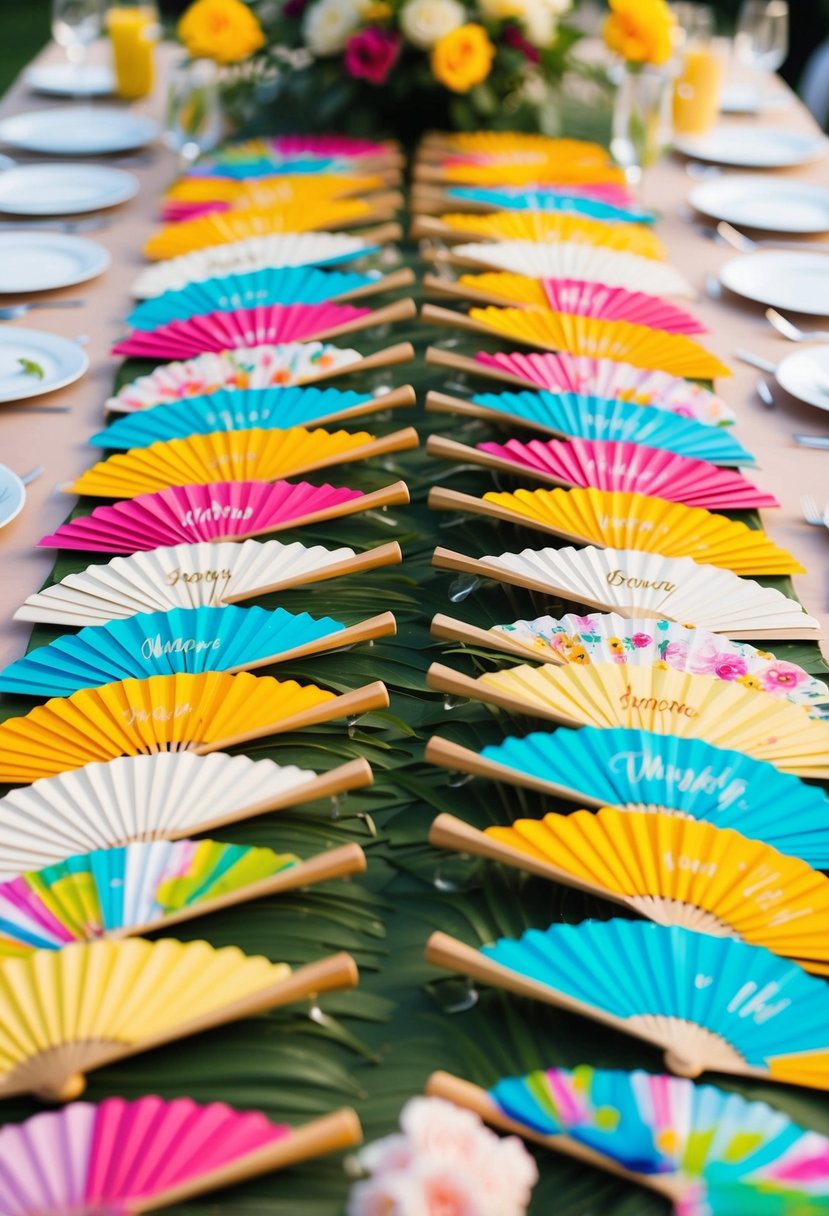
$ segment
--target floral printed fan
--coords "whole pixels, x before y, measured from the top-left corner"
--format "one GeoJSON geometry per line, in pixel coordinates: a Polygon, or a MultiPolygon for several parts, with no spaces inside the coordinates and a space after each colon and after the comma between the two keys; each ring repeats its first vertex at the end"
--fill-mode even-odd
{"type": "Polygon", "coordinates": [[[241,601],[290,587],[295,587],[401,562],[400,546],[394,541],[359,554],[347,547],[332,549],[294,543],[247,541],[237,542],[201,542],[164,547],[112,559],[109,563],[89,566],[84,571],[68,574],[58,583],[28,597],[14,615],[15,619],[64,626],[86,626],[126,619],[140,612],[166,612],[172,609],[208,607],[241,601]]]}
{"type": "Polygon", "coordinates": [[[479,216],[466,213],[447,213],[434,220],[420,219],[415,226],[426,231],[438,230],[443,235],[479,238],[486,240],[530,242],[543,245],[550,244],[582,243],[630,253],[648,259],[667,261],[667,252],[662,242],[648,227],[641,225],[615,225],[579,216],[527,211],[503,211],[479,216]]]}
{"type": "Polygon", "coordinates": [[[97,1106],[83,1101],[59,1110],[40,1113],[19,1124],[6,1124],[0,1133],[0,1192],[5,1216],[64,1216],[84,1212],[132,1213],[184,1202],[203,1193],[358,1144],[362,1137],[356,1114],[347,1108],[296,1128],[273,1123],[259,1112],[237,1111],[221,1102],[200,1106],[187,1097],[168,1102],[156,1097],[143,1097],[134,1102],[112,1097],[97,1106]]]}
{"type": "Polygon", "coordinates": [[[106,763],[93,763],[12,791],[0,800],[0,880],[8,883],[23,873],[56,865],[75,855],[96,850],[110,851],[132,842],[179,840],[197,833],[212,831],[256,816],[331,797],[371,784],[372,772],[365,760],[354,760],[320,775],[300,767],[218,753],[202,756],[184,750],[117,758],[106,763]]]}
{"type": "Polygon", "coordinates": [[[64,635],[48,645],[36,648],[0,672],[0,691],[37,697],[69,696],[82,689],[129,678],[221,671],[236,673],[346,647],[397,632],[393,613],[387,612],[348,627],[329,617],[314,618],[307,613],[293,614],[284,609],[221,607],[173,608],[165,612],[135,614],[124,620],[84,628],[78,635],[64,635]]]}
{"type": "Polygon", "coordinates": [[[429,495],[429,505],[435,509],[456,510],[506,520],[581,543],[659,553],[664,556],[686,557],[747,575],[804,573],[803,568],[789,552],[774,544],[763,531],[710,512],[642,494],[591,489],[555,490],[518,490],[514,493],[486,493],[482,499],[434,486],[429,495]]]}
{"type": "Polygon", "coordinates": [[[610,806],[633,812],[663,812],[708,822],[721,829],[732,829],[822,870],[829,866],[829,799],[822,788],[805,783],[763,761],[699,740],[627,727],[599,728],[587,726],[577,730],[559,729],[550,733],[536,732],[523,738],[511,737],[475,752],[435,736],[427,743],[426,760],[449,769],[536,790],[546,795],[596,807],[610,806]]]}
{"type": "Polygon", "coordinates": [[[636,492],[711,510],[750,510],[781,505],[773,495],[765,493],[735,472],[719,469],[715,465],[631,442],[574,439],[567,442],[531,440],[528,444],[512,438],[505,444],[484,441],[473,448],[433,434],[427,443],[427,453],[457,462],[476,464],[513,474],[527,474],[534,480],[562,487],[592,487],[607,491],[636,492]]]}
{"type": "Polygon", "coordinates": [[[242,539],[409,501],[408,490],[402,481],[370,493],[307,483],[239,481],[175,487],[106,506],[97,507],[90,516],[78,517],[60,526],[55,533],[40,540],[38,546],[128,554],[183,542],[242,539]]]}
{"type": "Polygon", "coordinates": [[[0,726],[0,782],[22,784],[98,761],[161,751],[191,750],[201,754],[226,749],[243,742],[388,707],[388,693],[379,681],[339,696],[315,686],[250,675],[209,672],[129,679],[82,690],[69,697],[52,699],[21,717],[6,719],[0,726]]]}
{"type": "Polygon", "coordinates": [[[485,982],[582,1014],[663,1048],[668,1069],[683,1076],[697,1076],[706,1069],[821,1089],[829,1089],[829,993],[825,984],[762,948],[677,927],[613,919],[605,923],[587,921],[577,926],[556,925],[475,950],[441,933],[431,935],[426,960],[485,982]]]}
{"type": "Polygon", "coordinates": [[[234,431],[219,430],[205,435],[193,435],[119,453],[99,462],[64,487],[66,492],[80,495],[111,498],[131,498],[178,486],[210,485],[220,469],[228,481],[274,482],[285,485],[284,478],[416,447],[420,439],[412,427],[379,438],[367,432],[327,431],[321,428],[310,431],[300,426],[287,430],[269,430],[258,428],[234,431]]]}
{"type": "Polygon", "coordinates": [[[0,994],[5,1012],[0,1034],[0,1094],[5,1097],[29,1092],[54,1101],[70,1101],[84,1091],[86,1073],[110,1063],[235,1020],[297,1001],[311,994],[357,986],[357,966],[348,954],[338,954],[292,972],[288,965],[245,954],[235,946],[217,949],[202,941],[184,943],[168,938],[152,942],[138,939],[72,944],[58,950],[36,951],[23,958],[10,959],[0,964],[0,994]]]}
{"type": "Polygon", "coordinates": [[[744,639],[813,640],[820,637],[820,622],[806,614],[800,604],[777,591],[713,566],[701,565],[688,558],[668,558],[642,551],[568,547],[557,549],[528,550],[485,557],[477,561],[439,548],[434,554],[434,565],[559,596],[595,609],[614,611],[627,619],[641,617],[663,618],[744,639]]]}
{"type": "Polygon", "coordinates": [[[625,726],[704,740],[720,747],[741,751],[805,778],[829,778],[829,723],[807,717],[801,707],[710,676],[685,674],[671,669],[624,667],[611,664],[530,667],[525,665],[488,672],[474,679],[434,663],[426,674],[429,687],[452,695],[482,701],[519,714],[525,714],[567,725],[625,726]]]}
{"type": "Polygon", "coordinates": [[[829,949],[824,928],[829,921],[829,878],[798,859],[785,856],[764,843],[751,840],[735,831],[666,814],[640,813],[605,808],[596,812],[578,811],[566,816],[550,813],[540,820],[517,819],[511,826],[493,826],[480,831],[445,813],[436,818],[428,835],[431,845],[493,860],[607,899],[661,925],[680,925],[703,934],[736,938],[793,960],[808,971],[829,975],[829,949]]]}

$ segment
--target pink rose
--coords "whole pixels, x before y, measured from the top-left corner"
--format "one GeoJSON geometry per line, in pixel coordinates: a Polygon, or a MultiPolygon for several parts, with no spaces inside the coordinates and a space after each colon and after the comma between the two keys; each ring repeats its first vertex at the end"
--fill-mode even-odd
{"type": "Polygon", "coordinates": [[[370,27],[349,38],[346,48],[344,61],[346,70],[352,77],[366,80],[375,85],[382,85],[386,80],[397,59],[401,45],[399,36],[395,33],[382,30],[376,27],[370,27]]]}
{"type": "Polygon", "coordinates": [[[688,648],[686,643],[677,641],[671,641],[664,647],[663,656],[664,661],[671,667],[680,670],[684,670],[687,659],[688,648]]]}
{"type": "Polygon", "coordinates": [[[761,674],[761,680],[764,689],[769,692],[786,692],[795,689],[808,678],[807,673],[796,665],[783,661],[776,661],[768,666],[761,674]]]}
{"type": "Polygon", "coordinates": [[[651,645],[652,641],[651,636],[642,632],[634,634],[631,638],[631,642],[636,649],[642,649],[651,645]]]}
{"type": "Polygon", "coordinates": [[[538,50],[523,34],[517,25],[508,25],[503,29],[502,40],[504,45],[521,52],[529,62],[536,64],[540,63],[540,54],[538,50]]]}
{"type": "Polygon", "coordinates": [[[734,681],[747,673],[747,665],[744,659],[727,653],[718,656],[714,664],[714,674],[723,681],[734,681]]]}
{"type": "Polygon", "coordinates": [[[578,616],[574,614],[570,614],[569,618],[575,628],[580,634],[589,633],[595,633],[597,630],[596,622],[594,618],[590,616],[578,616]]]}

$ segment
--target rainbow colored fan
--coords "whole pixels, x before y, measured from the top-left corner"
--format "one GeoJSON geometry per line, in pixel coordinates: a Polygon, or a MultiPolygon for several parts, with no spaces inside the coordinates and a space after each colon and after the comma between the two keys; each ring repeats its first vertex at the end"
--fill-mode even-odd
{"type": "Polygon", "coordinates": [[[82,689],[125,679],[213,671],[240,672],[346,647],[396,632],[394,615],[387,612],[348,627],[329,617],[314,618],[307,613],[293,614],[284,609],[226,607],[173,608],[165,612],[135,614],[127,619],[84,628],[78,635],[65,635],[50,644],[35,649],[0,672],[0,691],[38,697],[69,696],[82,689]]]}
{"type": "MultiPolygon", "coordinates": [[[[448,213],[429,223],[429,227],[450,238],[529,242],[544,245],[581,243],[629,253],[651,260],[667,261],[667,252],[663,243],[648,227],[636,224],[612,224],[581,216],[525,210],[518,212],[510,210],[481,215],[462,213],[448,213]]],[[[421,219],[420,224],[424,225],[428,222],[421,219]]]]}
{"type": "Polygon", "coordinates": [[[361,1143],[362,1133],[356,1113],[346,1108],[297,1128],[273,1123],[258,1111],[238,1111],[220,1102],[200,1106],[187,1097],[168,1101],[153,1096],[131,1101],[111,1097],[97,1106],[83,1101],[60,1110],[40,1113],[19,1124],[7,1123],[0,1132],[0,1187],[4,1216],[65,1216],[82,1212],[133,1213],[178,1204],[213,1190],[361,1143]]]}
{"type": "Polygon", "coordinates": [[[0,782],[18,785],[80,767],[91,762],[162,751],[193,750],[200,754],[223,750],[244,742],[388,706],[388,693],[379,681],[341,695],[290,680],[209,672],[123,680],[80,691],[67,698],[54,698],[21,717],[7,718],[0,726],[0,782]]]}
{"type": "Polygon", "coordinates": [[[107,506],[98,507],[88,516],[75,518],[38,542],[39,546],[128,554],[183,542],[242,539],[409,501],[406,485],[401,481],[371,493],[308,483],[239,481],[174,487],[107,506]]]}
{"type": "Polygon", "coordinates": [[[573,213],[597,220],[628,223],[647,224],[654,222],[653,214],[625,205],[624,194],[620,198],[612,191],[607,196],[595,197],[586,189],[582,194],[571,188],[558,190],[551,189],[545,190],[473,187],[453,187],[445,192],[446,201],[470,204],[476,210],[556,212],[573,213]]]}

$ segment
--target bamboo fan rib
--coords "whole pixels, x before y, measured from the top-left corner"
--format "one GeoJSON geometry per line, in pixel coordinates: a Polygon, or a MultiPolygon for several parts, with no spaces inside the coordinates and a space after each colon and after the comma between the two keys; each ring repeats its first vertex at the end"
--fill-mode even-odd
{"type": "Polygon", "coordinates": [[[455,234],[465,239],[470,237],[491,240],[532,242],[540,245],[570,243],[582,243],[625,252],[656,261],[667,262],[667,252],[663,243],[650,229],[642,225],[616,225],[585,217],[534,212],[497,211],[488,215],[478,216],[465,213],[445,213],[435,223],[449,236],[455,234]]]}

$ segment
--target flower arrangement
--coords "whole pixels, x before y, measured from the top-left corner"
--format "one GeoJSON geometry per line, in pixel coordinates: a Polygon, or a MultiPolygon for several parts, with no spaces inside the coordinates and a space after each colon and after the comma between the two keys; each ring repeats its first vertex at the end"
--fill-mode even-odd
{"type": "Polygon", "coordinates": [[[401,1132],[365,1146],[359,1156],[360,1168],[371,1177],[354,1185],[347,1208],[347,1216],[463,1216],[523,1216],[538,1175],[534,1160],[517,1137],[502,1138],[485,1127],[477,1115],[440,1098],[412,1098],[404,1107],[400,1118],[401,1132]]]}
{"type": "Polygon", "coordinates": [[[604,40],[609,49],[622,58],[629,65],[648,65],[659,66],[667,62],[673,51],[673,36],[677,20],[664,0],[608,0],[610,11],[604,26],[604,40]]]}

